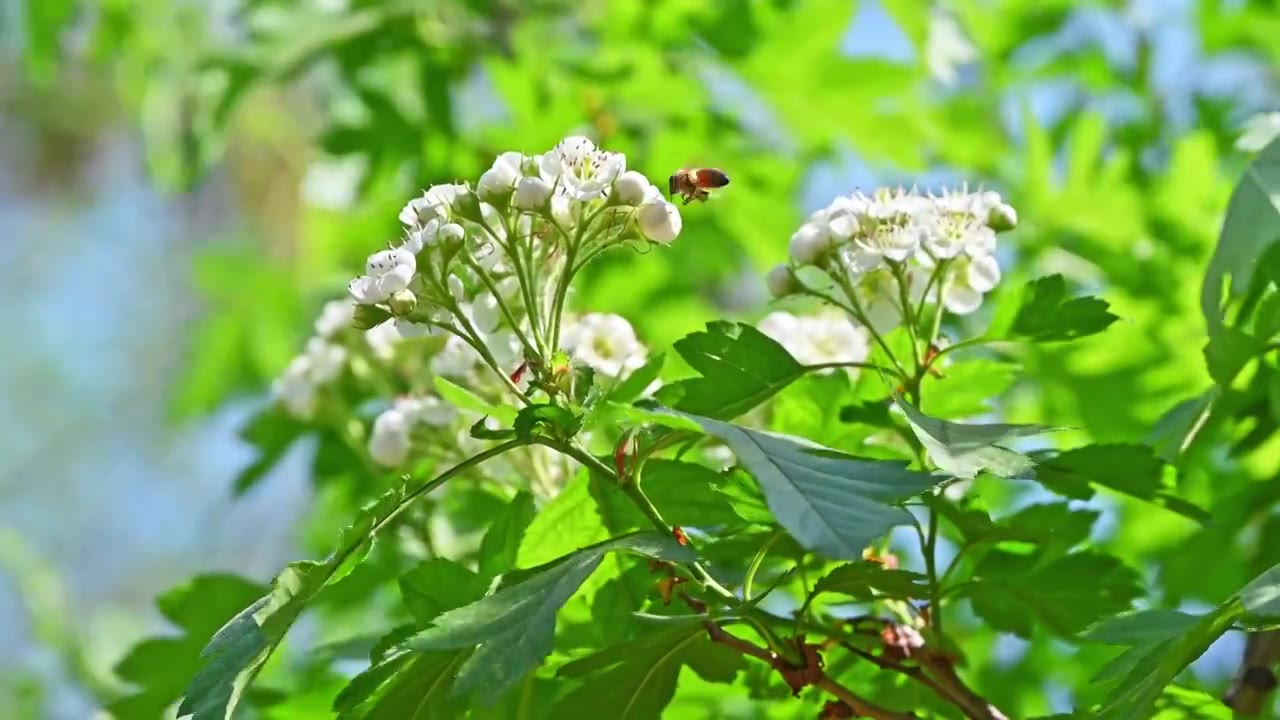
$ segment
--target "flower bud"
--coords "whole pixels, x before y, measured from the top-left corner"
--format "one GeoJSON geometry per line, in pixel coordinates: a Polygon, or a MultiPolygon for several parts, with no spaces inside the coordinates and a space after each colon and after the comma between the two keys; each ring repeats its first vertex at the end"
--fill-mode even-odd
{"type": "Polygon", "coordinates": [[[657,199],[646,203],[640,206],[636,213],[637,223],[641,232],[646,239],[666,245],[671,243],[678,235],[682,228],[682,219],[679,212],[674,205],[662,199],[657,199]]]}
{"type": "Polygon", "coordinates": [[[437,242],[447,246],[459,245],[465,236],[465,230],[461,225],[454,223],[449,223],[442,226],[439,230],[437,236],[437,242]]]}
{"type": "Polygon", "coordinates": [[[369,442],[369,453],[374,462],[384,466],[393,467],[400,465],[406,460],[411,449],[410,424],[401,412],[392,408],[381,414],[375,419],[369,442]]]}
{"type": "Polygon", "coordinates": [[[417,307],[417,299],[414,293],[410,290],[406,289],[402,289],[393,294],[389,299],[388,304],[393,315],[397,317],[405,317],[412,313],[417,307]]]}
{"type": "Polygon", "coordinates": [[[766,284],[771,295],[779,299],[793,294],[797,290],[795,279],[790,269],[786,265],[780,264],[770,270],[766,277],[766,284]]]}
{"type": "Polygon", "coordinates": [[[552,188],[546,181],[539,177],[526,177],[521,179],[516,188],[514,202],[515,207],[524,210],[533,210],[543,207],[551,196],[552,188]]]}
{"type": "Polygon", "coordinates": [[[1007,204],[999,204],[991,209],[987,221],[988,227],[997,232],[1003,232],[1011,230],[1017,226],[1018,220],[1017,214],[1014,208],[1007,204]]]}
{"type": "Polygon", "coordinates": [[[480,200],[476,193],[469,188],[463,187],[452,200],[451,206],[454,214],[459,217],[475,222],[479,222],[482,216],[481,211],[480,200]]]}
{"type": "Polygon", "coordinates": [[[384,310],[375,305],[369,305],[359,304],[355,306],[353,324],[356,329],[367,330],[375,327],[381,324],[390,318],[390,315],[384,310]]]}
{"type": "Polygon", "coordinates": [[[811,223],[807,223],[799,228],[793,235],[789,244],[789,255],[794,262],[800,265],[811,265],[817,262],[830,247],[829,239],[823,229],[811,223]]]}
{"type": "Polygon", "coordinates": [[[626,171],[614,183],[613,190],[618,203],[625,205],[634,206],[641,204],[645,199],[647,189],[651,186],[645,175],[635,171],[626,171]]]}

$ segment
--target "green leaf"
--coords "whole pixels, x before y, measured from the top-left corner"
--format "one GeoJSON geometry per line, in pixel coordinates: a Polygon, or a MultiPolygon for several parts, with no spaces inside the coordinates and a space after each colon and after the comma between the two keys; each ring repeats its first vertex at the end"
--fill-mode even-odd
{"type": "Polygon", "coordinates": [[[582,419],[566,408],[551,404],[534,404],[520,409],[512,425],[517,437],[528,439],[533,438],[540,427],[548,430],[552,437],[559,439],[570,439],[581,427],[582,419]]]}
{"type": "Polygon", "coordinates": [[[940,478],[907,470],[903,462],[860,460],[801,439],[753,430],[707,418],[681,413],[672,413],[680,420],[693,420],[706,432],[724,441],[736,455],[739,461],[760,483],[770,510],[785,529],[803,545],[835,559],[861,560],[863,548],[896,526],[911,523],[912,517],[906,510],[888,504],[902,501],[936,484],[940,478]]]}
{"type": "Polygon", "coordinates": [[[747,664],[743,656],[723,645],[711,640],[701,622],[694,620],[676,623],[668,629],[604,649],[590,656],[566,664],[557,671],[560,677],[582,678],[583,682],[563,696],[551,712],[552,716],[568,718],[607,717],[622,720],[658,720],[672,699],[682,670],[687,667],[707,682],[732,683],[747,664]]]}
{"type": "Polygon", "coordinates": [[[470,653],[466,650],[421,653],[399,650],[381,659],[363,672],[355,676],[335,699],[333,708],[339,720],[430,720],[465,717],[465,703],[453,696],[454,675],[470,653]]]}
{"type": "Polygon", "coordinates": [[[781,345],[750,325],[718,321],[707,324],[707,330],[691,334],[674,343],[674,349],[702,377],[683,380],[663,388],[658,394],[659,401],[682,411],[716,419],[728,420],[747,412],[805,374],[806,368],[795,360],[781,345]]]}
{"type": "Polygon", "coordinates": [[[1260,355],[1266,344],[1250,334],[1233,327],[1222,327],[1205,348],[1205,360],[1210,375],[1218,385],[1224,387],[1228,386],[1251,361],[1260,355]]]}
{"type": "Polygon", "coordinates": [[[166,708],[181,697],[184,687],[199,667],[201,651],[214,633],[246,605],[261,597],[266,590],[264,586],[232,575],[212,574],[198,576],[158,597],[156,603],[161,613],[182,631],[181,635],[150,638],[137,643],[113,670],[120,679],[138,685],[140,689],[109,704],[106,708],[122,718],[160,717],[166,708]]]}
{"type": "Polygon", "coordinates": [[[1133,647],[1148,643],[1160,642],[1188,631],[1200,621],[1200,617],[1179,611],[1164,609],[1153,609],[1119,615],[1104,619],[1090,627],[1081,635],[1081,639],[1110,645],[1119,645],[1133,647]]]}
{"type": "Polygon", "coordinates": [[[591,490],[591,479],[585,471],[575,475],[556,496],[538,511],[523,533],[516,556],[516,567],[526,569],[542,565],[575,550],[607,539],[611,535],[604,523],[591,490]]]}
{"type": "Polygon", "coordinates": [[[1227,306],[1249,294],[1253,275],[1272,246],[1280,242],[1280,141],[1274,140],[1257,155],[1232,193],[1216,248],[1207,270],[1201,294],[1201,309],[1209,329],[1211,347],[1221,342],[1225,328],[1227,306]]]}
{"type": "Polygon", "coordinates": [[[496,518],[484,536],[480,547],[478,564],[481,575],[492,576],[515,568],[521,542],[527,529],[535,518],[535,509],[533,497],[528,491],[521,490],[512,500],[503,514],[496,518]]]}
{"type": "Polygon", "coordinates": [[[195,713],[195,720],[226,720],[232,716],[244,691],[306,605],[329,584],[338,580],[361,560],[376,533],[393,519],[415,498],[434,487],[441,478],[427,480],[410,478],[361,510],[351,524],[341,532],[334,550],[324,561],[303,561],[292,563],[274,579],[271,591],[230,620],[211,640],[201,655],[203,663],[189,683],[178,714],[195,713]]]}
{"type": "Polygon", "coordinates": [[[737,492],[744,476],[736,473],[722,474],[702,465],[664,459],[652,459],[644,464],[643,489],[669,524],[685,527],[709,528],[742,525],[743,519],[735,509],[731,499],[737,492]]]}
{"type": "Polygon", "coordinates": [[[238,474],[233,484],[233,493],[238,496],[255,486],[279,461],[291,447],[311,429],[308,425],[293,418],[278,407],[273,405],[253,416],[240,432],[241,439],[253,446],[257,453],[255,460],[238,474]]]}
{"type": "Polygon", "coordinates": [[[419,622],[425,624],[430,622],[443,612],[476,601],[484,595],[488,585],[486,577],[475,572],[456,562],[443,558],[431,558],[421,563],[400,578],[399,585],[406,605],[419,622]]]}
{"type": "Polygon", "coordinates": [[[927,373],[922,383],[921,394],[924,399],[920,409],[931,416],[939,418],[962,418],[990,413],[992,401],[1006,391],[1020,375],[1020,368],[1013,364],[987,359],[975,359],[955,363],[943,369],[944,377],[939,378],[927,373]]]}
{"type": "Polygon", "coordinates": [[[1067,298],[1066,282],[1062,275],[1054,274],[1031,281],[1022,288],[1016,304],[1011,297],[1005,307],[1017,308],[1012,315],[1007,311],[998,314],[987,334],[988,339],[997,340],[1024,338],[1039,342],[1049,342],[1071,340],[1102,332],[1120,318],[1108,311],[1109,304],[1101,299],[1091,297],[1067,298]]]}
{"type": "Polygon", "coordinates": [[[1095,444],[1067,451],[1050,458],[1038,460],[1034,475],[1038,481],[1054,492],[1071,498],[1088,499],[1093,495],[1091,483],[1149,502],[1204,524],[1209,523],[1212,518],[1208,513],[1191,503],[1172,494],[1163,480],[1165,465],[1148,446],[1135,444],[1095,444]]]}
{"type": "Polygon", "coordinates": [[[658,379],[665,365],[666,353],[657,353],[648,359],[646,363],[613,386],[603,397],[604,401],[622,404],[630,403],[641,397],[644,392],[652,383],[658,379]]]}
{"type": "Polygon", "coordinates": [[[371,329],[393,318],[388,311],[373,305],[356,305],[353,315],[354,316],[353,327],[358,330],[366,330],[371,329]]]}
{"type": "Polygon", "coordinates": [[[965,587],[965,594],[970,598],[974,612],[994,629],[1029,638],[1038,624],[1060,635],[1071,637],[1101,618],[1127,609],[1142,592],[1140,575],[1117,558],[1094,551],[1081,551],[1041,563],[1038,556],[995,550],[986,554],[974,570],[974,584],[965,587]]]}
{"type": "Polygon", "coordinates": [[[458,408],[493,417],[505,426],[514,422],[516,415],[514,409],[504,405],[495,405],[481,398],[470,391],[442,376],[437,375],[432,379],[439,397],[458,408]]]}
{"type": "Polygon", "coordinates": [[[929,588],[926,576],[904,570],[887,568],[877,563],[862,561],[842,565],[834,569],[815,583],[813,595],[828,592],[843,594],[860,601],[874,599],[878,596],[907,599],[927,597],[929,588]]]}
{"type": "Polygon", "coordinates": [[[1023,478],[1030,474],[1036,464],[1027,455],[1006,448],[1002,444],[1017,438],[1033,436],[1064,429],[1055,427],[993,423],[975,424],[963,424],[930,417],[921,412],[899,396],[895,396],[895,402],[904,413],[914,433],[925,447],[930,460],[947,474],[959,478],[972,478],[984,471],[1006,478],[1023,478]]]}
{"type": "Polygon", "coordinates": [[[1251,621],[1259,621],[1264,624],[1273,624],[1280,620],[1280,564],[1272,567],[1253,580],[1241,591],[1240,595],[1244,610],[1244,616],[1251,621]]]}
{"type": "Polygon", "coordinates": [[[453,692],[458,695],[482,686],[487,696],[494,700],[543,660],[551,652],[558,610],[596,569],[607,553],[620,550],[672,561],[687,561],[697,558],[692,551],[677,544],[674,539],[652,533],[639,533],[613,539],[578,551],[528,573],[521,580],[475,602],[445,613],[436,618],[433,626],[407,641],[406,646],[416,650],[443,650],[479,647],[459,668],[453,692]]]}

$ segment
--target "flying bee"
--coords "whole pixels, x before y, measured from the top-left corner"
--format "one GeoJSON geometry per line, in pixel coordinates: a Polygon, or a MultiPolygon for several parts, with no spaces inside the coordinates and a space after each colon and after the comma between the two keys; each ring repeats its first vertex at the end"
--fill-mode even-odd
{"type": "Polygon", "coordinates": [[[669,195],[674,197],[678,192],[683,198],[683,204],[688,205],[692,200],[706,201],[710,195],[709,190],[726,186],[730,181],[727,175],[721,170],[712,168],[682,168],[669,177],[669,195]]]}

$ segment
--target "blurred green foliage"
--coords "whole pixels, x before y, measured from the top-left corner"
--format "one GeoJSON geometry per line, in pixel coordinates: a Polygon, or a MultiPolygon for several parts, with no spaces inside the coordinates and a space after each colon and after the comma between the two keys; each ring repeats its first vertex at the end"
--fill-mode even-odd
{"type": "MultiPolygon", "coordinates": [[[[1015,307],[1025,281],[1052,272],[1105,298],[1119,320],[1104,333],[1073,342],[1017,346],[983,358],[967,383],[961,368],[925,404],[934,415],[966,416],[995,395],[1004,419],[1077,428],[1054,437],[1063,445],[1151,443],[1163,457],[1140,494],[1103,482],[1116,519],[1107,530],[1075,533],[1097,549],[1066,554],[1040,570],[1036,603],[1081,603],[1117,574],[1116,559],[1141,570],[1149,606],[1171,609],[1188,600],[1214,608],[1277,560],[1280,543],[1280,372],[1275,353],[1259,355],[1280,327],[1276,144],[1250,169],[1232,146],[1243,110],[1232,98],[1191,91],[1192,122],[1172,119],[1150,29],[1134,29],[1129,62],[1109,56],[1102,42],[1083,42],[1036,61],[1031,54],[1087,10],[1124,25],[1123,2],[960,0],[947,4],[976,50],[957,84],[945,86],[930,71],[931,18],[926,3],[885,0],[879,4],[913,49],[909,60],[846,51],[843,40],[860,4],[834,0],[612,0],[596,3],[537,0],[350,1],[342,10],[299,0],[246,0],[213,23],[204,7],[164,0],[33,0],[23,4],[27,79],[50,84],[68,70],[62,47],[69,23],[91,17],[85,52],[135,110],[155,178],[180,191],[227,167],[246,190],[242,203],[256,241],[202,258],[194,277],[209,306],[189,348],[190,372],[173,397],[180,416],[204,414],[237,395],[257,392],[288,363],[323,300],[336,295],[366,256],[399,234],[396,214],[407,198],[432,183],[476,177],[503,150],[539,151],[574,131],[588,133],[652,179],[688,165],[716,165],[732,175],[732,191],[688,212],[679,243],[639,260],[621,252],[594,264],[578,286],[577,306],[628,316],[651,347],[664,348],[718,318],[752,319],[763,311],[762,271],[782,259],[818,170],[828,172],[852,152],[886,183],[937,173],[998,187],[1022,217],[1006,279],[990,307],[1015,307]],[[300,184],[293,168],[338,160],[355,161],[354,200],[333,207],[266,200],[272,183],[300,184]],[[1213,516],[1208,528],[1143,501],[1169,489],[1176,474],[1176,494],[1213,516]],[[1032,111],[1030,88],[1068,82],[1061,110],[1046,118],[1032,111]],[[1104,114],[1100,99],[1123,96],[1136,112],[1104,114]],[[270,152],[289,158],[276,166],[261,161],[270,152]],[[1229,201],[1234,215],[1217,239],[1229,201]],[[279,213],[297,220],[280,233],[279,213]]],[[[1064,644],[987,591],[971,596],[973,616],[956,616],[973,685],[1016,718],[1052,712],[1050,685],[1091,701],[1090,676],[1116,653],[1091,645],[1064,644]],[[1012,659],[997,650],[1000,630],[1027,638],[1012,659]]],[[[740,676],[757,697],[716,683],[720,661],[674,626],[603,666],[625,678],[627,663],[650,663],[675,690],[668,717],[814,717],[822,706],[816,694],[786,702],[758,667],[740,676]],[[669,647],[687,649],[688,673],[665,665],[669,647]]],[[[321,610],[320,649],[305,657],[276,655],[264,670],[256,716],[282,719],[323,716],[346,681],[330,660],[366,657],[387,598],[356,593],[321,610]]],[[[1275,84],[1280,12],[1272,3],[1200,1],[1192,14],[1204,53],[1242,53],[1275,84]]],[[[775,408],[775,427],[837,446],[857,441],[844,410],[867,398],[810,376],[782,391],[775,408]]],[[[317,554],[374,494],[351,453],[319,452],[314,479],[324,490],[309,520],[317,554]]],[[[1161,719],[1227,716],[1208,698],[1223,691],[1223,677],[1201,677],[1162,666],[1158,682],[1185,685],[1159,696],[1161,719]]],[[[109,698],[119,718],[144,718],[178,697],[180,678],[133,672],[145,659],[137,649],[116,671],[143,690],[109,698]]],[[[604,539],[613,528],[587,519],[549,529],[543,512],[527,526],[543,561],[604,539]]],[[[475,492],[436,507],[458,526],[486,527],[507,500],[475,492]]],[[[607,615],[606,600],[633,580],[620,569],[561,618],[573,627],[607,615]]],[[[1027,486],[983,475],[974,487],[992,516],[1020,506],[1027,486]]],[[[167,613],[187,634],[147,653],[204,639],[243,602],[194,617],[167,613]]],[[[840,678],[912,702],[911,692],[857,665],[840,678]]],[[[593,504],[583,480],[566,488],[557,507],[593,504]]],[[[600,706],[580,692],[559,698],[561,711],[600,706]]],[[[1017,558],[986,558],[1021,580],[1017,558]]],[[[347,700],[397,709],[396,699],[371,696],[347,700]]],[[[663,376],[690,374],[674,353],[663,376]]],[[[258,444],[283,451],[293,433],[258,444]]],[[[547,691],[530,675],[529,696],[547,691]]],[[[821,199],[850,188],[822,186],[821,199]]]]}

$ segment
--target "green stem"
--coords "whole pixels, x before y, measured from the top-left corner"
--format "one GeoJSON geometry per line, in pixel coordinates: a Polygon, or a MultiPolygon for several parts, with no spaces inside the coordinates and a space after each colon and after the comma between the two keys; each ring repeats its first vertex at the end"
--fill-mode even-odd
{"type": "MultiPolygon", "coordinates": [[[[533,288],[537,287],[534,271],[533,244],[532,237],[519,238],[515,234],[515,230],[503,214],[502,219],[508,240],[507,250],[527,312],[530,326],[541,357],[545,357],[549,355],[544,332],[541,323],[542,308],[538,298],[533,292],[533,288]],[[521,256],[521,248],[528,249],[527,259],[521,256]]],[[[531,220],[531,233],[533,226],[533,220],[531,220]]]]}
{"type": "Polygon", "coordinates": [[[502,314],[526,351],[531,359],[542,359],[539,351],[525,334],[490,276],[474,259],[467,257],[467,263],[477,274],[485,286],[493,296],[502,314]]]}
{"type": "Polygon", "coordinates": [[[917,327],[917,318],[910,303],[908,282],[901,263],[889,261],[890,267],[898,286],[900,309],[900,314],[904,323],[907,327],[910,338],[912,358],[917,377],[923,373],[919,345],[919,339],[917,327]]]}
{"type": "Polygon", "coordinates": [[[768,552],[774,543],[782,536],[783,532],[780,527],[774,531],[762,545],[753,558],[747,570],[743,583],[743,600],[749,603],[752,601],[752,588],[755,576],[768,552]]]}
{"type": "Polygon", "coordinates": [[[928,528],[925,536],[924,557],[929,586],[930,600],[929,616],[931,625],[940,635],[943,631],[941,599],[939,578],[937,572],[936,555],[938,532],[939,528],[937,511],[931,508],[929,512],[928,528]]]}
{"type": "Polygon", "coordinates": [[[829,369],[852,368],[874,370],[884,373],[893,374],[898,374],[896,369],[872,363],[854,362],[831,362],[829,363],[823,363],[804,365],[804,369],[809,372],[819,371],[829,369]]]}
{"type": "Polygon", "coordinates": [[[855,316],[885,353],[898,371],[899,375],[904,379],[909,378],[910,376],[882,336],[872,325],[869,321],[857,298],[855,291],[846,278],[840,277],[839,282],[849,300],[849,305],[845,308],[855,316]]]}
{"type": "Polygon", "coordinates": [[[457,336],[469,344],[501,379],[506,386],[526,405],[532,404],[530,400],[515,384],[511,379],[507,371],[500,367],[496,360],[480,338],[479,334],[454,302],[452,309],[466,333],[454,332],[457,336]]]}

